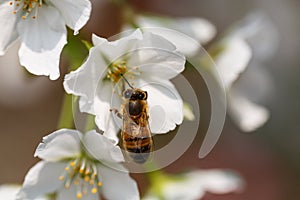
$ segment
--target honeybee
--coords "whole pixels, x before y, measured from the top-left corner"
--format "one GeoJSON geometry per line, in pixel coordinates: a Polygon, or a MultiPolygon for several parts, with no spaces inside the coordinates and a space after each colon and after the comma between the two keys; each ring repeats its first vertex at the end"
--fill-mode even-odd
{"type": "Polygon", "coordinates": [[[114,111],[117,116],[123,120],[123,125],[121,133],[122,143],[123,148],[126,150],[128,156],[132,158],[134,162],[141,164],[146,162],[150,154],[153,150],[153,144],[152,135],[149,127],[148,118],[149,118],[148,114],[149,108],[148,109],[147,99],[148,95],[147,92],[137,88],[132,87],[123,75],[122,77],[127,83],[131,87],[123,91],[123,102],[120,108],[120,112],[116,109],[110,109],[110,111],[114,111]]]}

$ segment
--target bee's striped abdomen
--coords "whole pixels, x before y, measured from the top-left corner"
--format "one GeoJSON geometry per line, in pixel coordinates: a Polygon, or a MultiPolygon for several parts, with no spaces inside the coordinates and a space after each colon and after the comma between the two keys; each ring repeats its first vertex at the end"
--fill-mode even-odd
{"type": "Polygon", "coordinates": [[[153,146],[152,138],[150,137],[135,137],[131,136],[128,134],[123,132],[123,133],[125,137],[123,137],[123,146],[129,156],[137,163],[141,164],[147,161],[152,150],[153,146]]]}

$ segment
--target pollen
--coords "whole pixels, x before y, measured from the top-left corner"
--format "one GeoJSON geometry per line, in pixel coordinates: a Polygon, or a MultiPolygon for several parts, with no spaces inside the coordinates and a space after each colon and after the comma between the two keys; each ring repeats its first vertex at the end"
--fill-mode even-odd
{"type": "Polygon", "coordinates": [[[74,167],[76,165],[75,161],[72,161],[70,164],[71,167],[74,167]]]}
{"type": "Polygon", "coordinates": [[[83,195],[81,192],[80,192],[76,194],[76,197],[79,199],[81,199],[83,195]]]}
{"type": "Polygon", "coordinates": [[[26,19],[27,19],[29,15],[32,19],[36,19],[38,15],[38,8],[42,7],[43,4],[43,0],[15,0],[9,2],[9,5],[14,7],[14,9],[13,14],[17,14],[18,12],[22,13],[21,16],[21,18],[25,20],[26,19]]]}
{"type": "MultiPolygon", "coordinates": [[[[105,78],[110,81],[117,86],[113,88],[113,93],[119,95],[119,97],[123,97],[122,96],[123,91],[126,86],[124,81],[122,81],[122,76],[125,75],[128,81],[129,80],[133,80],[135,79],[142,74],[138,66],[129,66],[127,62],[124,60],[119,60],[112,63],[108,66],[107,74],[105,78]]],[[[130,85],[135,86],[134,82],[130,82],[130,85]]]]}
{"type": "Polygon", "coordinates": [[[128,71],[127,69],[126,62],[124,61],[117,61],[113,63],[109,66],[109,68],[107,74],[107,78],[111,80],[112,82],[117,83],[118,83],[121,78],[121,75],[126,73],[128,71]]]}
{"type": "Polygon", "coordinates": [[[99,190],[95,187],[93,188],[92,188],[91,192],[92,194],[96,194],[98,191],[99,190]]]}
{"type": "Polygon", "coordinates": [[[97,189],[102,186],[102,182],[99,181],[99,178],[96,165],[94,161],[86,157],[82,157],[84,158],[78,158],[68,163],[69,164],[65,167],[61,176],[59,176],[59,180],[64,182],[64,185],[65,189],[69,189],[71,186],[76,187],[76,193],[77,199],[80,199],[89,192],[93,194],[97,194],[99,190],[97,189]]]}
{"type": "Polygon", "coordinates": [[[85,182],[89,182],[90,178],[89,176],[85,176],[84,179],[85,182]]]}

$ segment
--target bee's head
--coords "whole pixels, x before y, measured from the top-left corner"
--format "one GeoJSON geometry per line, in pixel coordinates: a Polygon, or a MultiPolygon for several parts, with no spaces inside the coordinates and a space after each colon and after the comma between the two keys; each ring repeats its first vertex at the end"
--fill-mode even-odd
{"type": "Polygon", "coordinates": [[[130,89],[126,89],[123,93],[123,95],[125,99],[136,100],[147,100],[147,92],[139,89],[135,89],[129,88],[130,89]]]}

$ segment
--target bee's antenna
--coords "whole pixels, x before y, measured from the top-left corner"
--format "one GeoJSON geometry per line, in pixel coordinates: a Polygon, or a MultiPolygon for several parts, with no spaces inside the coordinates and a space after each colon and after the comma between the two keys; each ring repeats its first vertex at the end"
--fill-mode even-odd
{"type": "Polygon", "coordinates": [[[129,86],[129,88],[130,86],[133,90],[134,88],[123,75],[124,74],[120,74],[121,76],[126,82],[129,86]]]}

